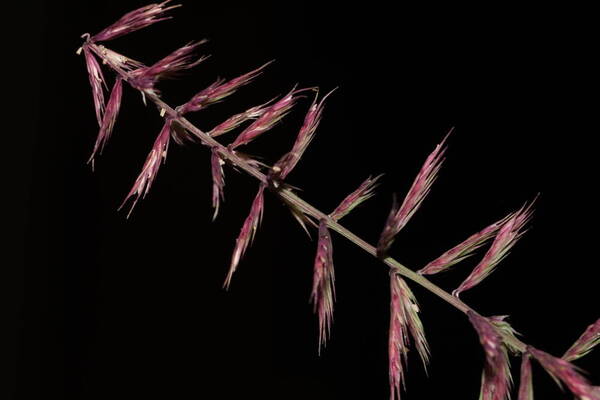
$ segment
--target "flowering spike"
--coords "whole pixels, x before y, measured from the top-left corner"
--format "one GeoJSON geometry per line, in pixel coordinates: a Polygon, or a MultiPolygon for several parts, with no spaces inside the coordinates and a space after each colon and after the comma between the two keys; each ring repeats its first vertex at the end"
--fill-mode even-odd
{"type": "Polygon", "coordinates": [[[294,88],[286,95],[281,99],[272,105],[255,121],[243,131],[240,134],[230,146],[233,150],[241,145],[249,143],[257,137],[270,129],[288,113],[295,103],[297,94],[310,89],[301,89],[297,90],[294,88]]]}
{"type": "Polygon", "coordinates": [[[99,126],[102,126],[102,121],[105,109],[105,103],[102,85],[106,85],[100,66],[94,55],[87,45],[83,46],[84,55],[90,83],[92,90],[96,115],[99,126]]]}
{"type": "Polygon", "coordinates": [[[600,400],[600,388],[591,386],[585,377],[582,376],[578,368],[569,362],[560,358],[551,355],[535,348],[531,346],[527,346],[527,352],[533,356],[561,388],[564,383],[572,393],[581,400],[600,400]]]}
{"type": "Polygon", "coordinates": [[[214,137],[219,136],[232,130],[238,127],[245,122],[249,120],[254,120],[262,116],[268,109],[268,104],[271,102],[268,102],[262,105],[253,107],[249,109],[244,112],[234,115],[218,125],[211,130],[208,134],[209,136],[214,137]]]}
{"type": "Polygon", "coordinates": [[[390,274],[390,289],[391,293],[390,316],[390,325],[388,341],[389,368],[390,386],[390,400],[400,399],[401,386],[405,388],[404,375],[404,366],[407,361],[408,347],[410,342],[409,333],[412,337],[425,367],[426,367],[429,359],[429,348],[424,333],[423,326],[418,315],[419,307],[413,294],[408,286],[401,276],[391,271],[390,274]]]}
{"type": "Polygon", "coordinates": [[[485,365],[482,377],[480,400],[506,400],[510,398],[510,388],[512,384],[512,378],[510,374],[510,368],[507,350],[503,343],[502,339],[492,321],[469,310],[467,314],[470,321],[479,335],[480,342],[484,350],[486,357],[485,365]]]}
{"type": "Polygon", "coordinates": [[[131,72],[133,76],[130,82],[132,86],[140,90],[145,90],[158,93],[154,86],[160,79],[170,78],[174,77],[180,72],[191,68],[199,64],[208,58],[208,56],[201,57],[193,62],[193,53],[195,49],[206,42],[206,40],[195,42],[191,42],[173,52],[149,67],[143,67],[131,72]]]}
{"type": "Polygon", "coordinates": [[[522,360],[520,374],[520,383],[518,395],[518,400],[534,400],[533,394],[532,375],[530,355],[525,352],[522,356],[522,360]]]}
{"type": "Polygon", "coordinates": [[[269,174],[271,180],[276,180],[283,181],[297,164],[313,138],[321,119],[324,103],[327,98],[335,89],[324,96],[319,103],[317,102],[318,94],[318,89],[314,99],[309,109],[290,152],[281,157],[273,166],[269,174]]]}
{"type": "Polygon", "coordinates": [[[237,239],[232,258],[229,271],[224,284],[224,288],[228,289],[230,285],[233,274],[236,270],[240,260],[244,254],[248,246],[252,241],[262,219],[264,204],[264,192],[265,186],[261,184],[251,207],[250,212],[245,221],[242,227],[239,235],[237,239]]]}
{"type": "Polygon", "coordinates": [[[219,102],[228,96],[232,94],[241,87],[249,83],[259,75],[272,61],[271,61],[252,71],[224,83],[224,80],[218,80],[192,97],[189,101],[180,107],[180,113],[183,114],[198,111],[207,107],[212,104],[219,102]]]}
{"type": "Polygon", "coordinates": [[[595,323],[591,324],[570,348],[566,352],[562,357],[563,360],[571,362],[584,356],[592,350],[596,345],[600,344],[600,318],[595,323]]]}
{"type": "Polygon", "coordinates": [[[335,280],[333,260],[332,242],[330,233],[328,229],[326,220],[319,221],[319,227],[317,251],[314,264],[313,281],[311,296],[311,301],[314,306],[314,312],[317,313],[319,321],[319,355],[322,347],[324,347],[330,334],[333,318],[333,309],[335,298],[335,280]]]}
{"type": "Polygon", "coordinates": [[[156,177],[162,161],[166,161],[166,157],[169,143],[172,120],[167,118],[153,145],[152,149],[147,157],[141,172],[137,178],[132,188],[119,208],[119,211],[131,197],[135,197],[132,205],[128,214],[128,218],[140,197],[144,198],[149,191],[156,177]]]}
{"type": "Polygon", "coordinates": [[[114,23],[93,36],[90,40],[95,41],[107,41],[130,33],[146,27],[160,21],[169,19],[172,17],[166,17],[162,15],[167,11],[180,6],[181,5],[173,5],[165,8],[165,5],[172,0],[168,0],[158,4],[151,4],[132,11],[124,15],[114,23]]]}
{"type": "Polygon", "coordinates": [[[491,246],[480,262],[458,288],[451,293],[458,298],[460,293],[475,286],[485,279],[508,254],[511,249],[525,232],[523,229],[531,217],[533,211],[532,207],[535,202],[535,198],[529,205],[525,205],[511,216],[500,228],[491,246]]]}
{"type": "Polygon", "coordinates": [[[220,201],[224,200],[224,195],[223,190],[225,185],[223,167],[224,162],[219,154],[218,148],[214,146],[211,150],[211,169],[213,182],[212,193],[212,205],[214,209],[213,222],[216,218],[219,210],[219,205],[220,201]]]}
{"type": "Polygon", "coordinates": [[[337,221],[346,215],[363,202],[374,196],[373,190],[377,187],[377,181],[384,175],[380,174],[374,178],[370,176],[353,192],[347,196],[329,216],[334,220],[337,221]]]}
{"type": "Polygon", "coordinates": [[[432,185],[436,178],[443,161],[443,156],[445,152],[444,144],[448,136],[453,131],[451,130],[442,141],[428,157],[425,162],[414,181],[400,208],[395,201],[387,220],[377,246],[377,254],[378,258],[383,259],[386,255],[396,236],[402,229],[419,207],[429,192],[432,185]]]}
{"type": "Polygon", "coordinates": [[[122,78],[117,77],[113,86],[109,100],[106,106],[106,108],[98,136],[91,156],[88,162],[94,163],[94,158],[98,152],[101,154],[104,147],[110,138],[119,112],[122,96],[122,78]]]}
{"type": "Polygon", "coordinates": [[[479,232],[472,235],[467,239],[446,252],[436,259],[432,261],[416,273],[423,275],[429,275],[441,272],[446,271],[451,267],[469,257],[479,248],[495,235],[502,225],[508,221],[513,216],[510,214],[502,219],[490,225],[479,232]]]}

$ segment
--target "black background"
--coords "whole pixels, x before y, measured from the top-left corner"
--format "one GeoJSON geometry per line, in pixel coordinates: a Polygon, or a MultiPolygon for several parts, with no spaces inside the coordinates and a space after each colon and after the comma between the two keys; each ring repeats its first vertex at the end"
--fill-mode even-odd
{"type": "MultiPolygon", "coordinates": [[[[13,249],[19,258],[14,274],[17,324],[9,355],[16,357],[16,380],[6,386],[11,396],[19,399],[189,398],[384,399],[388,397],[387,370],[388,284],[387,268],[340,237],[334,236],[337,298],[333,334],[326,350],[318,358],[316,319],[308,302],[315,248],[276,197],[267,197],[263,224],[227,292],[221,288],[235,240],[257,188],[256,181],[226,168],[226,200],[217,222],[211,223],[209,154],[203,146],[172,147],[148,198],[140,202],[129,220],[117,208],[134,181],[162,123],[154,107],[144,107],[138,94],[127,88],[113,138],[93,171],[85,164],[98,131],[83,57],[75,55],[84,32],[95,33],[128,11],[147,3],[141,1],[39,2],[11,17],[28,23],[18,34],[26,41],[17,56],[28,85],[15,100],[26,115],[17,121],[25,139],[15,174],[24,194],[13,249]]],[[[288,182],[303,189],[302,197],[327,212],[370,174],[386,173],[376,197],[344,219],[345,225],[373,244],[378,238],[394,192],[404,195],[427,155],[453,125],[446,162],[429,197],[398,238],[390,254],[414,270],[463,239],[541,193],[531,228],[493,275],[461,297],[484,315],[507,314],[526,342],[559,356],[598,317],[596,204],[597,64],[593,63],[592,30],[585,9],[498,4],[485,6],[390,5],[311,2],[185,2],[173,19],[106,44],[118,51],[150,64],[191,39],[211,39],[203,49],[213,57],[182,78],[159,85],[168,104],[179,105],[218,76],[232,78],[272,59],[277,60],[260,79],[222,103],[189,118],[205,130],[228,116],[288,91],[295,84],[339,90],[329,99],[318,134],[288,182]]],[[[414,352],[410,352],[405,399],[477,398],[483,356],[477,338],[466,317],[413,283],[432,352],[428,378],[414,352]]],[[[284,122],[245,149],[272,163],[291,146],[309,100],[305,98],[284,122]]],[[[537,397],[545,399],[567,398],[536,365],[534,375],[537,397]]],[[[462,282],[478,256],[451,272],[431,279],[449,291],[462,282]]],[[[599,384],[598,351],[577,362],[599,384]]],[[[519,359],[512,360],[516,378],[519,359]]]]}

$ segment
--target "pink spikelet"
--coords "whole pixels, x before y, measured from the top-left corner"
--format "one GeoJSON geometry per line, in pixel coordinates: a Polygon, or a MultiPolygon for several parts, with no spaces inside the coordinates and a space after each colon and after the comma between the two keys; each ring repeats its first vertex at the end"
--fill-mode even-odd
{"type": "Polygon", "coordinates": [[[444,144],[452,129],[442,141],[428,157],[414,181],[402,204],[398,207],[395,199],[377,246],[377,258],[384,259],[396,236],[403,228],[412,216],[417,210],[429,192],[434,182],[441,167],[445,150],[444,144]]]}
{"type": "Polygon", "coordinates": [[[104,77],[100,66],[94,55],[88,46],[84,45],[83,50],[90,83],[92,90],[96,115],[99,126],[102,126],[102,121],[105,109],[105,104],[104,93],[102,87],[103,83],[106,86],[104,77]]]}
{"type": "Polygon", "coordinates": [[[105,47],[99,44],[97,47],[102,55],[106,59],[105,63],[108,62],[128,72],[139,68],[146,67],[143,63],[132,59],[114,51],[105,47]]]}
{"type": "Polygon", "coordinates": [[[149,191],[157,175],[159,169],[162,162],[166,161],[172,123],[172,119],[167,119],[162,128],[153,145],[152,149],[147,157],[141,172],[137,178],[132,188],[119,208],[119,211],[130,198],[134,198],[132,205],[128,214],[128,218],[140,197],[144,198],[149,191]]]}
{"type": "Polygon", "coordinates": [[[211,149],[211,169],[213,182],[212,193],[212,205],[214,209],[213,220],[214,221],[218,214],[220,201],[224,200],[224,194],[223,190],[225,185],[223,167],[224,162],[221,157],[217,148],[216,147],[211,149]]]}
{"type": "Polygon", "coordinates": [[[482,379],[480,400],[508,400],[510,397],[510,388],[512,384],[512,378],[510,374],[510,368],[507,350],[503,343],[502,338],[492,323],[488,319],[470,311],[467,313],[470,321],[479,335],[480,342],[484,350],[486,358],[482,379]]]}
{"type": "Polygon", "coordinates": [[[590,352],[596,345],[600,344],[600,318],[595,323],[591,324],[570,348],[566,352],[562,357],[563,360],[571,362],[584,356],[590,352]]]}
{"type": "Polygon", "coordinates": [[[413,339],[425,367],[429,359],[429,350],[427,342],[425,338],[423,326],[418,315],[419,309],[415,298],[405,281],[397,274],[392,271],[390,273],[390,290],[391,294],[390,315],[390,326],[388,340],[389,372],[390,390],[390,399],[394,400],[401,397],[401,387],[405,387],[404,376],[404,370],[407,360],[410,340],[409,333],[413,339]]]}
{"type": "Polygon", "coordinates": [[[446,252],[439,257],[428,264],[417,272],[422,275],[429,275],[438,273],[444,271],[446,271],[451,267],[469,257],[478,249],[494,236],[504,223],[508,221],[512,215],[512,213],[504,218],[490,225],[479,232],[472,235],[464,241],[446,252]]]}
{"type": "Polygon", "coordinates": [[[212,137],[216,137],[231,131],[235,129],[244,123],[250,120],[255,120],[263,115],[268,109],[268,103],[262,105],[253,107],[249,109],[244,112],[234,115],[221,123],[208,132],[208,135],[212,137]]]}
{"type": "Polygon", "coordinates": [[[229,146],[233,149],[250,142],[273,127],[277,123],[289,112],[295,103],[297,94],[310,89],[293,89],[284,97],[272,105],[256,120],[252,124],[242,131],[232,144],[229,146]]]}
{"type": "Polygon", "coordinates": [[[160,21],[172,18],[163,16],[166,11],[180,6],[181,5],[164,6],[172,0],[168,0],[158,4],[151,4],[132,11],[124,15],[117,21],[108,27],[98,33],[91,38],[92,41],[107,41],[130,33],[146,27],[160,21]]]}
{"type": "Polygon", "coordinates": [[[525,232],[523,229],[531,217],[533,211],[532,207],[535,202],[535,200],[528,205],[525,205],[511,216],[500,228],[491,246],[482,259],[467,278],[463,281],[459,287],[452,292],[453,296],[459,297],[460,293],[477,285],[493,272],[497,266],[508,254],[511,249],[525,232]]]}
{"type": "Polygon", "coordinates": [[[217,80],[217,81],[195,95],[186,103],[179,108],[181,114],[198,111],[207,107],[210,105],[221,101],[235,92],[241,87],[249,83],[259,75],[260,75],[266,66],[270,64],[269,62],[256,69],[236,78],[224,83],[224,80],[217,80]]]}
{"type": "Polygon", "coordinates": [[[546,371],[555,381],[561,388],[563,383],[570,391],[574,395],[581,400],[600,400],[600,387],[595,387],[590,384],[585,377],[582,376],[577,367],[567,361],[549,354],[540,350],[536,349],[531,346],[527,346],[527,352],[533,356],[546,371]]]}
{"type": "Polygon", "coordinates": [[[377,181],[381,178],[382,174],[373,178],[370,176],[353,192],[347,196],[329,216],[334,220],[337,221],[346,215],[359,205],[373,196],[374,196],[374,190],[377,186],[377,181]]]}
{"type": "Polygon", "coordinates": [[[532,374],[530,356],[526,353],[522,355],[522,360],[520,372],[520,382],[518,396],[518,400],[534,400],[533,393],[532,374]]]}
{"type": "Polygon", "coordinates": [[[328,229],[326,220],[321,220],[319,224],[319,228],[317,250],[314,264],[313,281],[311,296],[311,301],[314,306],[314,312],[318,315],[319,323],[319,354],[322,347],[324,347],[330,334],[333,318],[333,309],[335,297],[335,280],[333,258],[332,242],[330,233],[328,229]]]}
{"type": "Polygon", "coordinates": [[[334,91],[332,90],[322,98],[320,102],[317,102],[318,91],[305,117],[303,124],[300,129],[291,150],[278,160],[274,165],[269,174],[271,180],[283,181],[297,164],[312,140],[319,124],[321,120],[324,103],[327,98],[334,91]]]}
{"type": "Polygon", "coordinates": [[[194,57],[193,53],[197,47],[207,42],[203,40],[201,41],[189,43],[173,52],[167,56],[150,66],[140,68],[131,72],[133,77],[130,81],[131,85],[137,89],[149,91],[153,93],[158,93],[154,86],[160,79],[171,78],[176,76],[182,71],[190,69],[204,61],[208,57],[200,57],[194,61],[194,57]]]}
{"type": "Polygon", "coordinates": [[[253,202],[249,214],[244,222],[236,242],[229,270],[224,284],[224,288],[228,289],[233,275],[236,270],[241,258],[244,254],[248,246],[252,241],[262,219],[264,204],[264,190],[265,186],[262,183],[253,202]]]}
{"type": "Polygon", "coordinates": [[[117,77],[113,86],[109,100],[107,104],[103,119],[92,154],[88,162],[91,162],[93,167],[95,155],[99,153],[101,154],[105,145],[110,138],[119,112],[122,96],[122,78],[117,77]]]}

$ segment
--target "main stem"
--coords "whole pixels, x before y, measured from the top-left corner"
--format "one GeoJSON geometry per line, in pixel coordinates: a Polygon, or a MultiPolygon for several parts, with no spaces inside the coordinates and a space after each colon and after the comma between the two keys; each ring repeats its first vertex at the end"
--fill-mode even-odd
{"type": "MultiPolygon", "coordinates": [[[[168,114],[170,118],[197,137],[203,144],[211,148],[218,148],[220,154],[229,162],[265,184],[268,184],[266,175],[210,136],[196,127],[174,109],[164,102],[153,92],[134,88],[143,92],[144,96],[149,99],[157,105],[162,115],[168,114]]],[[[377,258],[376,248],[368,243],[315,207],[305,201],[287,188],[282,188],[274,192],[284,200],[317,220],[325,220],[329,227],[368,253],[377,258]]],[[[458,298],[452,295],[430,281],[423,276],[416,273],[391,257],[387,257],[382,261],[397,273],[413,281],[444,300],[448,303],[464,313],[473,312],[477,312],[458,298]]],[[[85,45],[101,58],[105,64],[109,65],[124,80],[128,82],[132,79],[131,74],[121,68],[105,56],[102,46],[88,41],[85,45]]],[[[514,337],[503,332],[499,332],[503,337],[506,344],[522,352],[526,351],[526,344],[514,337]]]]}

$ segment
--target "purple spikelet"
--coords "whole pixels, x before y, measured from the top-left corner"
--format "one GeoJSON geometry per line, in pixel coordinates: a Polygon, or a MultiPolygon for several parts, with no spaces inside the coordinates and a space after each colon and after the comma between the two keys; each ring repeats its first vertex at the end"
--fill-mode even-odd
{"type": "Polygon", "coordinates": [[[319,354],[321,347],[325,345],[330,334],[333,318],[333,307],[335,299],[335,276],[334,272],[332,242],[330,233],[325,220],[321,220],[319,224],[319,228],[317,250],[314,264],[313,281],[311,296],[311,301],[314,306],[314,312],[317,313],[319,321],[319,354]]]}
{"type": "Polygon", "coordinates": [[[159,93],[153,86],[161,79],[176,77],[179,72],[192,68],[203,61],[208,57],[200,57],[194,61],[194,57],[193,53],[197,47],[207,42],[203,40],[201,41],[188,43],[157,62],[151,66],[139,68],[131,73],[134,77],[130,80],[130,84],[137,89],[149,91],[155,93],[159,93]]]}
{"type": "Polygon", "coordinates": [[[408,355],[410,340],[409,333],[413,339],[424,365],[427,365],[429,357],[429,351],[422,324],[418,315],[419,309],[415,298],[408,286],[401,276],[390,270],[390,324],[388,340],[389,373],[390,393],[390,400],[399,399],[401,394],[401,388],[405,387],[404,376],[404,371],[408,355]]]}
{"type": "Polygon", "coordinates": [[[171,131],[172,123],[172,119],[167,119],[155,141],[151,150],[147,157],[141,172],[137,178],[132,188],[119,208],[119,211],[131,197],[134,199],[127,217],[131,214],[140,197],[144,198],[149,191],[157,175],[159,169],[162,161],[163,163],[166,159],[171,131]]]}
{"type": "Polygon", "coordinates": [[[472,235],[467,239],[446,252],[436,259],[427,264],[427,265],[417,272],[422,275],[429,275],[438,273],[447,270],[454,265],[473,255],[474,252],[494,236],[504,223],[506,223],[512,215],[512,213],[504,218],[490,225],[479,232],[472,235]]]}
{"type": "Polygon", "coordinates": [[[219,136],[228,132],[235,129],[245,122],[251,120],[255,120],[263,115],[268,109],[268,103],[262,105],[253,107],[249,109],[242,113],[236,114],[229,118],[212,129],[208,134],[209,136],[214,137],[219,136]]]}
{"type": "Polygon", "coordinates": [[[436,178],[443,161],[443,157],[445,150],[444,144],[452,129],[442,141],[428,157],[414,181],[403,202],[399,207],[395,199],[377,246],[377,256],[381,259],[385,258],[387,251],[392,244],[396,236],[403,228],[419,207],[429,192],[432,185],[436,178]]]}
{"type": "Polygon", "coordinates": [[[105,109],[105,104],[104,93],[102,87],[103,83],[106,86],[104,77],[100,66],[94,55],[88,46],[84,45],[83,48],[84,56],[88,73],[89,80],[92,90],[95,109],[98,125],[102,127],[102,121],[105,109]]]}
{"type": "Polygon", "coordinates": [[[283,181],[297,164],[313,138],[321,119],[324,103],[327,98],[334,91],[332,90],[322,98],[320,102],[317,102],[318,91],[305,117],[303,124],[300,129],[291,150],[283,156],[275,163],[270,172],[270,179],[274,181],[283,181]]]}
{"type": "Polygon", "coordinates": [[[146,27],[160,21],[172,18],[163,16],[165,12],[181,5],[164,6],[172,0],[168,0],[158,4],[151,4],[132,11],[124,15],[117,21],[90,38],[93,41],[107,41],[130,33],[146,27]]]}
{"type": "Polygon", "coordinates": [[[562,387],[561,382],[570,390],[572,394],[576,396],[581,400],[600,400],[600,388],[592,386],[581,374],[576,366],[567,361],[549,354],[528,345],[527,352],[533,356],[546,371],[555,381],[558,385],[562,387]]]}
{"type": "Polygon", "coordinates": [[[363,202],[374,196],[373,190],[377,187],[377,181],[381,178],[382,174],[374,178],[369,177],[353,192],[347,196],[329,216],[334,220],[337,221],[346,215],[363,202]]]}
{"type": "Polygon", "coordinates": [[[600,344],[600,318],[595,323],[591,324],[570,348],[566,352],[561,359],[571,362],[584,356],[590,352],[596,345],[600,344]]]}
{"type": "Polygon", "coordinates": [[[206,88],[195,95],[186,103],[179,108],[181,114],[198,111],[218,102],[232,94],[241,87],[249,83],[259,75],[260,75],[266,66],[270,64],[269,62],[256,69],[236,78],[224,83],[224,80],[218,80],[206,88]]]}
{"type": "Polygon", "coordinates": [[[294,89],[288,93],[288,94],[268,108],[260,117],[244,130],[239,135],[230,146],[233,149],[250,142],[273,127],[277,123],[288,113],[295,103],[297,94],[310,89],[294,89]]]}
{"type": "Polygon", "coordinates": [[[212,205],[214,209],[213,220],[214,221],[218,214],[220,201],[224,200],[224,194],[223,190],[225,185],[223,167],[224,162],[219,154],[218,148],[211,148],[211,170],[213,182],[212,191],[212,205]]]}
{"type": "Polygon", "coordinates": [[[473,312],[467,312],[469,319],[477,332],[486,357],[485,365],[482,377],[480,400],[508,400],[510,397],[510,388],[512,384],[512,379],[510,373],[510,368],[507,350],[503,343],[502,338],[490,320],[473,312]]]}
{"type": "Polygon", "coordinates": [[[531,363],[529,354],[525,353],[522,356],[522,360],[520,374],[520,383],[518,395],[518,400],[534,400],[533,393],[532,376],[531,363]]]}
{"type": "Polygon", "coordinates": [[[491,246],[479,263],[470,274],[452,294],[457,297],[464,291],[476,286],[495,270],[496,266],[506,257],[511,249],[525,232],[523,229],[531,217],[533,211],[532,207],[535,202],[535,200],[528,205],[525,205],[511,216],[500,228],[491,246]]]}
{"type": "Polygon", "coordinates": [[[229,270],[224,284],[224,288],[228,289],[233,275],[236,270],[241,258],[244,254],[248,246],[252,241],[262,219],[264,204],[264,191],[265,187],[262,183],[253,202],[249,214],[244,222],[236,242],[229,270]]]}
{"type": "Polygon", "coordinates": [[[97,153],[101,154],[104,147],[110,138],[119,112],[122,96],[122,78],[117,77],[113,86],[109,100],[106,106],[106,108],[102,122],[92,154],[88,162],[92,162],[92,168],[94,164],[94,159],[97,153]]]}

